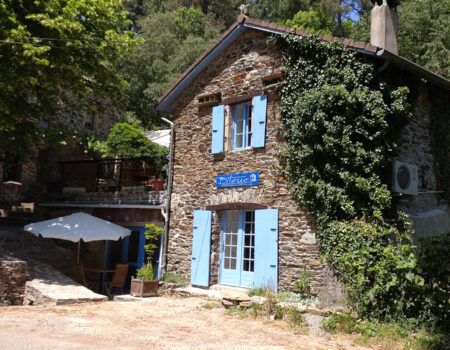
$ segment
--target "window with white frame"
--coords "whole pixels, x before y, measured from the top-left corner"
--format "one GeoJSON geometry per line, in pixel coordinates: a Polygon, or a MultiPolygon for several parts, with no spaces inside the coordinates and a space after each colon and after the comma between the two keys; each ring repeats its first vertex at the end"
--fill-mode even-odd
{"type": "Polygon", "coordinates": [[[232,106],[232,139],[231,148],[234,150],[239,150],[248,148],[252,147],[252,106],[251,102],[246,102],[244,103],[240,103],[232,106]]]}

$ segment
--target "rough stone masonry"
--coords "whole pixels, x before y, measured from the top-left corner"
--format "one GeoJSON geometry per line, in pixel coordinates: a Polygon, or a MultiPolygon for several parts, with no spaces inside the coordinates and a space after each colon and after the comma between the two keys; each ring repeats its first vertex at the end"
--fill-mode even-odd
{"type": "MultiPolygon", "coordinates": [[[[278,244],[279,268],[279,290],[289,290],[292,284],[299,276],[301,271],[306,268],[311,278],[311,291],[319,296],[324,304],[330,304],[342,297],[342,287],[337,281],[328,265],[321,260],[313,221],[295,202],[285,179],[280,155],[285,147],[281,126],[281,118],[278,97],[275,90],[266,88],[264,78],[283,68],[283,61],[278,51],[269,41],[269,35],[253,30],[244,33],[204,70],[177,99],[172,109],[176,132],[173,177],[173,192],[171,202],[171,217],[168,247],[168,269],[177,271],[190,278],[193,210],[198,209],[215,210],[211,236],[210,285],[218,282],[220,247],[220,231],[219,218],[220,210],[229,209],[228,203],[251,203],[248,209],[274,207],[279,209],[279,240],[278,244]],[[204,96],[220,96],[222,103],[254,94],[264,89],[268,96],[265,148],[261,149],[250,149],[237,152],[227,151],[218,157],[211,154],[211,122],[212,106],[205,106],[198,102],[204,96]],[[256,188],[217,189],[214,182],[215,176],[221,173],[243,173],[257,170],[260,174],[260,185],[256,188]]],[[[405,130],[399,159],[411,162],[429,171],[423,175],[428,191],[435,189],[433,164],[428,127],[430,115],[429,108],[420,99],[415,102],[415,118],[405,130]]],[[[435,195],[431,194],[433,200],[424,195],[409,199],[411,205],[427,210],[436,205],[435,195]]],[[[229,116],[231,108],[226,107],[229,116]]],[[[227,118],[224,126],[227,130],[227,118]]],[[[244,204],[239,209],[246,209],[244,204]]]]}
{"type": "Polygon", "coordinates": [[[22,305],[24,296],[26,279],[27,279],[27,264],[25,261],[6,259],[0,261],[0,306],[22,305]]]}

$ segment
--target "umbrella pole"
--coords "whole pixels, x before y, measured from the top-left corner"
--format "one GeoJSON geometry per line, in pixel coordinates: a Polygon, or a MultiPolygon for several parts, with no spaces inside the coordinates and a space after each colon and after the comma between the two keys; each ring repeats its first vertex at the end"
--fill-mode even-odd
{"type": "Polygon", "coordinates": [[[77,246],[77,264],[81,263],[80,262],[79,259],[80,261],[80,244],[81,240],[79,240],[77,246]]]}

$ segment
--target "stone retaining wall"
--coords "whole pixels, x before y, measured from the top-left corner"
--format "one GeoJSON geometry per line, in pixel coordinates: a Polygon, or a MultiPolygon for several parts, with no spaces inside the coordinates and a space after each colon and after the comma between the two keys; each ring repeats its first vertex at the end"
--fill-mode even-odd
{"type": "Polygon", "coordinates": [[[27,278],[27,264],[25,261],[15,260],[0,260],[0,306],[22,305],[25,291],[25,285],[27,278]]]}

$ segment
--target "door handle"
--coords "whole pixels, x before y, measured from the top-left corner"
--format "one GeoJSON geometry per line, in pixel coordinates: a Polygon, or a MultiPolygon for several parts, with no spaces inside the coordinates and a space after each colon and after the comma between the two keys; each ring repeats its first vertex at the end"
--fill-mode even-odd
{"type": "Polygon", "coordinates": [[[276,265],[270,265],[271,268],[276,268],[276,265]]]}
{"type": "Polygon", "coordinates": [[[194,257],[192,257],[192,260],[196,260],[196,258],[194,257]]]}

